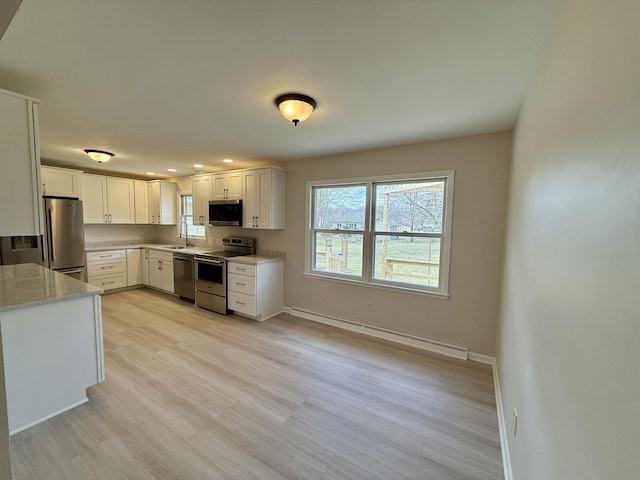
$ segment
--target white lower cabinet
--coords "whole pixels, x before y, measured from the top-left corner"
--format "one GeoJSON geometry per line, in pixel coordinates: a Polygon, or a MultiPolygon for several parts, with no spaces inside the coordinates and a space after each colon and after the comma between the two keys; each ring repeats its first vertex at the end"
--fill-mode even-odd
{"type": "Polygon", "coordinates": [[[239,314],[261,321],[280,313],[283,309],[284,260],[275,260],[254,264],[249,264],[232,261],[228,262],[227,294],[228,308],[239,314]]]}
{"type": "Polygon", "coordinates": [[[126,249],[127,271],[127,286],[131,286],[138,285],[142,283],[141,254],[141,250],[138,248],[134,249],[126,249]]]}
{"type": "Polygon", "coordinates": [[[91,252],[87,254],[87,282],[105,290],[124,287],[128,285],[127,278],[127,258],[125,250],[111,250],[105,251],[91,252]]]}
{"type": "Polygon", "coordinates": [[[173,262],[173,254],[171,253],[149,250],[149,285],[151,286],[170,293],[174,293],[173,262]]]}
{"type": "Polygon", "coordinates": [[[145,248],[141,252],[141,283],[148,286],[150,283],[149,273],[150,271],[150,260],[149,256],[150,250],[145,248]]]}

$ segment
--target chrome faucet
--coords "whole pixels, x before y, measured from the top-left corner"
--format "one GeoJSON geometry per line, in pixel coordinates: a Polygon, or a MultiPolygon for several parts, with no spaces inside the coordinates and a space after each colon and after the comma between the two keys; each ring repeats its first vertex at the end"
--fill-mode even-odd
{"type": "Polygon", "coordinates": [[[186,243],[185,241],[185,246],[190,246],[194,245],[190,242],[188,234],[188,225],[186,221],[182,221],[180,225],[180,231],[179,236],[180,234],[180,238],[182,238],[182,227],[184,224],[185,230],[185,237],[186,243]]]}

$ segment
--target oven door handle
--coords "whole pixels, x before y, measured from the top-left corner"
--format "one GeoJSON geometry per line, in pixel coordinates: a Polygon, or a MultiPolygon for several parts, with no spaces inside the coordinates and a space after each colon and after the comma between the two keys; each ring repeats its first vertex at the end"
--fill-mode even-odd
{"type": "Polygon", "coordinates": [[[199,258],[198,257],[197,262],[207,264],[220,265],[224,265],[225,261],[223,259],[222,261],[209,259],[203,259],[199,258]]]}

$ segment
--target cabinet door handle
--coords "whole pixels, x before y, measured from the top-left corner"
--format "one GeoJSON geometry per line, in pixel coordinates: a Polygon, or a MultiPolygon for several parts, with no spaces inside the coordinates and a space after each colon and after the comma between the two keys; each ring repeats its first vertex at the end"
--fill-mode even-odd
{"type": "Polygon", "coordinates": [[[108,223],[108,218],[107,214],[104,214],[104,222],[107,223],[108,223]]]}
{"type": "Polygon", "coordinates": [[[246,305],[246,303],[238,301],[235,302],[235,303],[240,305],[244,305],[242,306],[246,305]]]}
{"type": "Polygon", "coordinates": [[[113,267],[113,265],[109,266],[102,266],[101,269],[112,269],[113,267]]]}
{"type": "Polygon", "coordinates": [[[246,284],[244,283],[236,282],[236,285],[241,286],[246,286],[246,284]]]}
{"type": "Polygon", "coordinates": [[[162,261],[158,261],[158,269],[160,270],[164,269],[162,267],[162,261]]]}
{"type": "Polygon", "coordinates": [[[240,267],[236,267],[234,268],[238,271],[244,271],[247,269],[245,268],[240,267]]]}
{"type": "Polygon", "coordinates": [[[145,251],[145,258],[147,261],[149,257],[148,254],[149,252],[146,250],[145,251]]]}
{"type": "Polygon", "coordinates": [[[46,184],[44,183],[42,184],[43,190],[43,194],[46,194],[46,184]]]}
{"type": "Polygon", "coordinates": [[[112,223],[112,215],[111,214],[107,215],[109,216],[109,223],[112,223]]]}

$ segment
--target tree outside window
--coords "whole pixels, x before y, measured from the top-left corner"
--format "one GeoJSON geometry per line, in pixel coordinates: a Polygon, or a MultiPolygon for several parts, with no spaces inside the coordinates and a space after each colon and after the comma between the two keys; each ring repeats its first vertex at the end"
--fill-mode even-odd
{"type": "Polygon", "coordinates": [[[309,255],[307,273],[392,287],[447,293],[449,234],[450,212],[446,205],[452,199],[453,172],[443,172],[439,175],[408,178],[379,178],[355,182],[349,181],[328,184],[316,183],[308,185],[311,202],[310,212],[309,255]]]}

